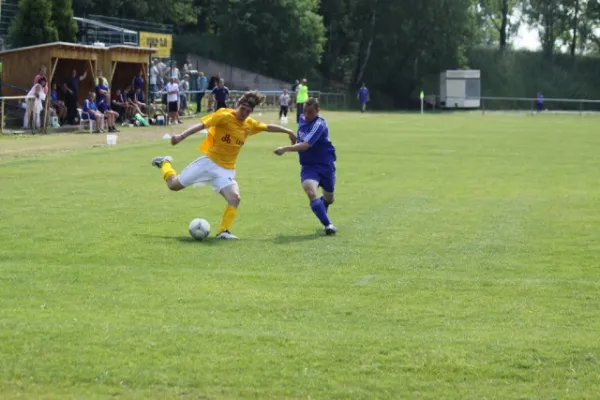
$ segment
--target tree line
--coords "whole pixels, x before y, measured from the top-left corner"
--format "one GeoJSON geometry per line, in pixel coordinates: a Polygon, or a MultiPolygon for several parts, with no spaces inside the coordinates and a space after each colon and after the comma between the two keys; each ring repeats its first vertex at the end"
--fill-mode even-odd
{"type": "Polygon", "coordinates": [[[553,58],[562,53],[574,58],[589,57],[600,53],[600,3],[596,0],[431,0],[173,0],[166,2],[159,0],[21,0],[19,13],[10,30],[10,43],[14,46],[29,45],[57,40],[76,41],[77,28],[71,17],[77,15],[94,14],[172,24],[175,32],[174,48],[178,54],[194,53],[287,81],[307,76],[315,87],[353,90],[363,81],[368,83],[375,97],[385,100],[387,106],[404,106],[426,82],[435,82],[440,71],[447,69],[474,67],[473,51],[483,49],[496,54],[511,51],[511,41],[522,24],[537,27],[541,44],[540,63],[552,63],[553,58]]]}

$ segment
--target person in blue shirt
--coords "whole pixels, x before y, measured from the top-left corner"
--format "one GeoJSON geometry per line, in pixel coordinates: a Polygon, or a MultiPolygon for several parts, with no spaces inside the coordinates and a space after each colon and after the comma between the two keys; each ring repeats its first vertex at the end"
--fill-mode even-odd
{"type": "Polygon", "coordinates": [[[106,95],[110,93],[109,90],[108,83],[105,78],[101,77],[100,78],[96,86],[96,104],[98,104],[103,101],[106,95]]]}
{"type": "Polygon", "coordinates": [[[206,77],[203,72],[199,72],[199,75],[197,79],[199,93],[197,95],[197,113],[200,113],[202,110],[202,101],[208,86],[208,81],[206,77]]]}
{"type": "Polygon", "coordinates": [[[536,109],[538,113],[543,111],[544,101],[544,96],[542,92],[540,91],[538,91],[535,102],[536,108],[536,109]]]}
{"type": "Polygon", "coordinates": [[[336,158],[335,148],[329,138],[329,132],[325,119],[319,115],[320,108],[317,98],[310,98],[305,102],[303,114],[300,118],[296,145],[280,147],[274,150],[275,155],[282,155],[287,152],[298,152],[301,169],[301,180],[302,186],[310,201],[310,208],[325,228],[325,233],[330,236],[336,233],[337,229],[330,220],[328,214],[328,208],[334,201],[334,195],[336,176],[336,170],[335,166],[336,158]],[[319,185],[324,193],[319,197],[317,193],[319,185]]]}
{"type": "Polygon", "coordinates": [[[96,121],[96,126],[97,128],[96,133],[104,133],[104,116],[98,109],[96,102],[96,96],[94,92],[90,92],[87,99],[84,102],[82,110],[83,113],[87,114],[89,119],[96,121]]]}
{"type": "Polygon", "coordinates": [[[370,94],[368,88],[367,88],[365,83],[364,82],[359,90],[358,89],[357,97],[361,104],[361,112],[365,113],[367,103],[370,99],[370,94]]]}
{"type": "Polygon", "coordinates": [[[217,87],[212,90],[212,94],[214,101],[216,105],[215,111],[216,111],[222,108],[227,108],[226,102],[229,96],[229,90],[224,84],[224,80],[220,79],[217,87]]]}

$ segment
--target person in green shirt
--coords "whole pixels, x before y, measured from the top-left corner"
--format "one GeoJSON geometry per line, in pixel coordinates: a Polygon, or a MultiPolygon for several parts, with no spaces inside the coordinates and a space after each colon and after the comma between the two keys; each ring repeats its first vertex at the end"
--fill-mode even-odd
{"type": "Polygon", "coordinates": [[[304,108],[304,104],[308,99],[308,93],[307,80],[303,79],[301,83],[297,86],[296,91],[297,95],[296,96],[297,118],[297,123],[299,123],[300,115],[302,115],[304,108]]]}

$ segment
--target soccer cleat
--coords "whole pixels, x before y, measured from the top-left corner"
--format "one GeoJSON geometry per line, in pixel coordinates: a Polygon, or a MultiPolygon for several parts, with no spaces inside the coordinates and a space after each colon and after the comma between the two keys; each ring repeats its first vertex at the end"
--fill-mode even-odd
{"type": "Polygon", "coordinates": [[[218,239],[233,240],[237,240],[238,238],[230,233],[228,230],[226,230],[217,234],[216,237],[218,239]]]}
{"type": "Polygon", "coordinates": [[[166,161],[171,163],[173,160],[171,156],[165,156],[161,157],[157,157],[152,160],[152,166],[155,166],[159,168],[162,168],[162,164],[166,161]]]}
{"type": "Polygon", "coordinates": [[[337,229],[333,224],[329,224],[325,229],[325,234],[328,235],[334,235],[337,233],[337,229]]]}

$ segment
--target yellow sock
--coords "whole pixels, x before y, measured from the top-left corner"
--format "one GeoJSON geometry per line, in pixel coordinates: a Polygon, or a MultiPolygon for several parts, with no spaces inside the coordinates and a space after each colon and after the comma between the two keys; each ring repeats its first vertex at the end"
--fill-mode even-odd
{"type": "Polygon", "coordinates": [[[165,161],[162,164],[161,170],[162,172],[163,178],[166,182],[171,176],[176,176],[177,174],[170,162],[165,161]]]}
{"type": "Polygon", "coordinates": [[[228,205],[225,209],[220,227],[219,228],[219,232],[222,232],[226,230],[229,230],[236,216],[237,210],[236,208],[230,205],[228,205]]]}

